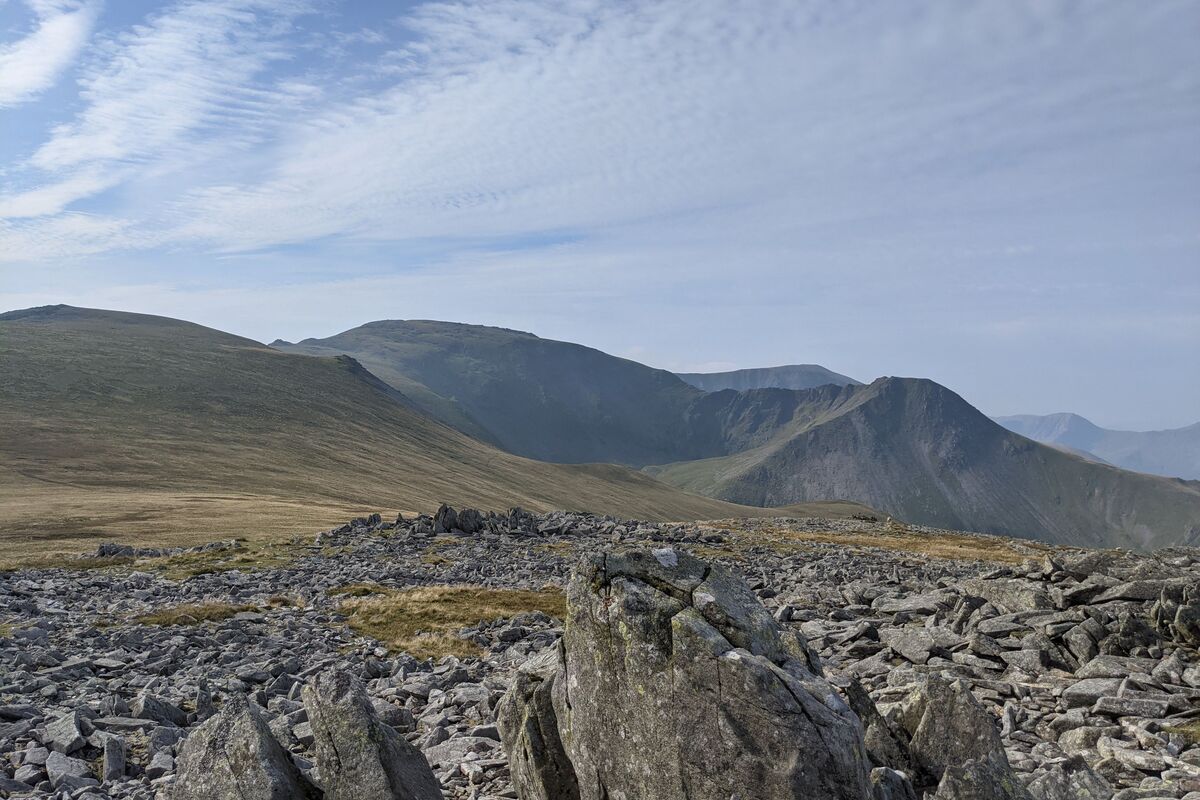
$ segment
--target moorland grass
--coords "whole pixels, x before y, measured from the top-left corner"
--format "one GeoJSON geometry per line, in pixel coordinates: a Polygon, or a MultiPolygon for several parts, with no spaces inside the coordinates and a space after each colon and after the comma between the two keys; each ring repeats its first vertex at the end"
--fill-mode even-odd
{"type": "Polygon", "coordinates": [[[215,622],[233,618],[237,613],[258,611],[257,606],[217,603],[182,605],[163,609],[137,617],[136,622],[146,625],[160,626],[197,625],[206,622],[215,622]]]}
{"type": "Polygon", "coordinates": [[[479,656],[482,652],[478,646],[458,636],[458,630],[482,622],[538,610],[561,619],[566,614],[565,599],[561,590],[549,588],[541,591],[497,589],[468,586],[436,586],[401,590],[389,590],[369,596],[349,599],[341,603],[339,610],[347,616],[347,624],[355,632],[378,640],[394,652],[406,652],[417,658],[438,658],[448,655],[463,657],[479,656]]]}

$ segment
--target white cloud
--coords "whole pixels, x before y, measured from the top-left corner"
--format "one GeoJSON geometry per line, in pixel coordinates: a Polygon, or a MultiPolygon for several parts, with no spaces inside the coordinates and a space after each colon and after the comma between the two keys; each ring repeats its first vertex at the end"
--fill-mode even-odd
{"type": "Polygon", "coordinates": [[[108,57],[97,61],[81,79],[84,109],[70,121],[57,126],[29,160],[29,166],[45,176],[34,189],[0,195],[0,217],[30,217],[58,214],[74,203],[130,179],[160,172],[163,163],[187,160],[191,150],[215,161],[227,148],[242,145],[258,136],[279,105],[295,95],[287,89],[279,90],[255,84],[255,77],[273,62],[290,57],[278,39],[292,17],[308,9],[304,2],[272,2],[268,0],[204,0],[183,3],[116,37],[107,44],[108,57]]]}
{"type": "Polygon", "coordinates": [[[27,4],[37,17],[36,28],[25,37],[14,42],[0,45],[0,108],[14,106],[32,99],[55,84],[62,72],[74,61],[89,38],[100,9],[98,0],[91,2],[60,2],[44,0],[29,0],[27,4]]]}

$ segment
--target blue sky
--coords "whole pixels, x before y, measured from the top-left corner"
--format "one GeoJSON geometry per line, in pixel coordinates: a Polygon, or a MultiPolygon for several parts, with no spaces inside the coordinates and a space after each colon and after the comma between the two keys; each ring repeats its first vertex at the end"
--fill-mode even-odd
{"type": "Polygon", "coordinates": [[[144,2],[133,0],[0,0],[0,309],[60,302],[179,316],[263,340],[322,336],[378,318],[436,318],[522,328],[681,371],[812,361],[865,380],[883,374],[929,376],[992,414],[1079,411],[1100,424],[1144,430],[1200,421],[1200,4],[1193,2],[816,2],[808,0],[666,0],[658,2],[492,0],[408,5],[327,0],[144,2]]]}

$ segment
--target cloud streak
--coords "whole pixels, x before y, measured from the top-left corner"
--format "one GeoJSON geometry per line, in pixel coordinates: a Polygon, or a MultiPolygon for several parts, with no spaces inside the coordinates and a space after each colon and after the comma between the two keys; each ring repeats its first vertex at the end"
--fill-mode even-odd
{"type": "Polygon", "coordinates": [[[90,36],[100,9],[100,2],[55,2],[51,0],[29,0],[28,4],[37,20],[35,29],[23,38],[8,44],[0,43],[0,109],[15,106],[31,100],[55,84],[66,68],[74,62],[90,36]]]}

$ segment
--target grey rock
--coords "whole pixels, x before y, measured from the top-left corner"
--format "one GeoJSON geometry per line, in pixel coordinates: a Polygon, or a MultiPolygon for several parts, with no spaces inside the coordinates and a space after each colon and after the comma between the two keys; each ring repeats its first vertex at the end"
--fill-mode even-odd
{"type": "Polygon", "coordinates": [[[187,714],[173,704],[167,701],[147,693],[141,693],[131,705],[133,717],[151,720],[167,725],[182,727],[187,725],[187,714]]]}
{"type": "Polygon", "coordinates": [[[997,771],[1008,769],[1008,762],[996,722],[961,681],[949,682],[935,676],[927,676],[904,701],[898,720],[911,737],[908,744],[912,759],[920,770],[935,782],[941,778],[948,767],[974,760],[994,762],[997,771]]]}
{"type": "Polygon", "coordinates": [[[103,738],[103,748],[102,777],[105,782],[121,780],[124,776],[126,765],[126,742],[119,736],[102,734],[103,738]]]}
{"type": "Polygon", "coordinates": [[[301,774],[288,754],[272,736],[258,709],[242,696],[235,695],[229,698],[219,713],[191,731],[180,747],[172,800],[226,800],[237,797],[241,800],[318,800],[323,794],[301,774]]]}
{"type": "Polygon", "coordinates": [[[69,755],[82,748],[86,743],[86,736],[91,730],[91,724],[78,711],[72,711],[57,718],[46,726],[46,739],[44,743],[57,752],[69,755]]]}
{"type": "Polygon", "coordinates": [[[960,765],[954,764],[947,767],[934,795],[934,800],[1033,800],[1032,796],[1008,766],[991,759],[971,759],[960,765]]]}
{"type": "Polygon", "coordinates": [[[653,551],[610,552],[590,558],[571,580],[568,590],[568,618],[560,679],[568,691],[556,694],[555,710],[564,746],[576,773],[583,800],[611,797],[653,797],[662,800],[728,800],[729,796],[859,798],[869,796],[869,766],[858,718],[817,671],[820,667],[801,636],[776,622],[745,584],[683,552],[665,548],[653,551]]]}
{"type": "Polygon", "coordinates": [[[52,787],[57,788],[65,783],[69,783],[71,778],[90,778],[91,774],[87,762],[67,756],[55,750],[50,754],[45,765],[46,772],[52,787]]]}
{"type": "Polygon", "coordinates": [[[361,683],[349,673],[337,669],[317,674],[302,693],[314,740],[317,767],[327,800],[441,800],[441,789],[424,756],[395,731],[381,722],[375,715],[361,683]]]}
{"type": "Polygon", "coordinates": [[[1030,791],[1036,800],[1109,800],[1113,794],[1113,790],[1106,780],[1091,769],[1083,758],[1077,755],[1054,765],[1046,772],[1034,780],[1029,786],[1030,791]]]}
{"type": "Polygon", "coordinates": [[[577,800],[580,796],[576,774],[561,740],[553,699],[556,681],[566,669],[561,647],[556,646],[522,665],[497,709],[497,723],[508,759],[514,788],[521,800],[577,800]]]}

